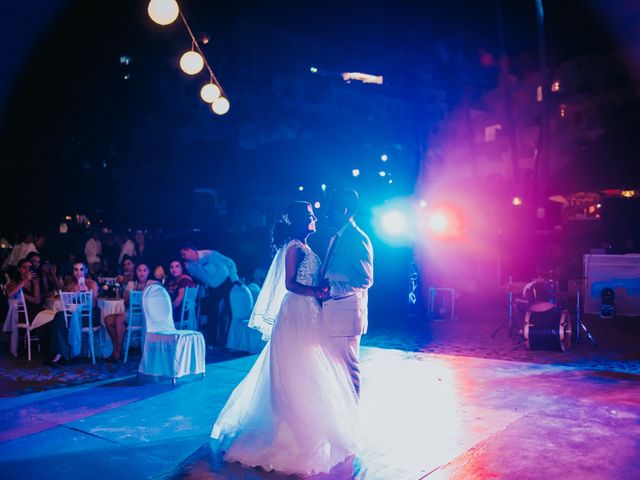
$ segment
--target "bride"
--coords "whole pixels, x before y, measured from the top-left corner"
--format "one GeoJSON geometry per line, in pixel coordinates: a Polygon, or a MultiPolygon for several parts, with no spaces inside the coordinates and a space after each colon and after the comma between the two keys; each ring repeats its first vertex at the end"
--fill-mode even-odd
{"type": "Polygon", "coordinates": [[[344,366],[332,359],[330,343],[321,323],[320,300],[325,293],[319,286],[320,260],[307,244],[307,237],[315,231],[316,218],[311,205],[305,202],[293,202],[273,228],[273,246],[278,248],[248,325],[260,330],[268,342],[250,371],[233,392],[214,425],[211,437],[218,440],[225,460],[284,473],[309,476],[328,471],[354,453],[356,449],[357,399],[349,374],[344,366]]]}

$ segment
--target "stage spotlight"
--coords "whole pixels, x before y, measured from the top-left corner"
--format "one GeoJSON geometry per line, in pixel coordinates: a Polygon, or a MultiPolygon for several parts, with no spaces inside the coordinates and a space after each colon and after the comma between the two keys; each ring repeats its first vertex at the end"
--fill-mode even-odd
{"type": "Polygon", "coordinates": [[[396,198],[378,207],[372,208],[373,218],[373,224],[376,235],[383,241],[388,244],[394,246],[406,246],[411,245],[415,242],[416,224],[416,216],[412,205],[410,199],[402,198],[396,198]]]}
{"type": "Polygon", "coordinates": [[[381,221],[381,226],[387,234],[394,236],[407,234],[409,222],[406,215],[401,210],[391,210],[382,214],[381,221]]]}
{"type": "Polygon", "coordinates": [[[442,212],[437,212],[429,217],[428,221],[428,225],[431,230],[437,233],[442,233],[446,231],[449,225],[448,217],[442,212]]]}
{"type": "Polygon", "coordinates": [[[458,213],[452,208],[442,206],[427,212],[426,216],[423,219],[423,227],[428,235],[435,237],[453,239],[459,238],[462,236],[461,229],[461,220],[458,213]]]}

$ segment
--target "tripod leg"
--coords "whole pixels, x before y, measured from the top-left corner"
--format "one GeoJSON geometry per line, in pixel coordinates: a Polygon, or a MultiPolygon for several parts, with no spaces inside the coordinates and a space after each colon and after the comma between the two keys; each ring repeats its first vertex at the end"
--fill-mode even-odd
{"type": "Polygon", "coordinates": [[[597,342],[593,336],[590,333],[584,323],[581,323],[580,326],[587,338],[594,346],[598,346],[597,342]]]}

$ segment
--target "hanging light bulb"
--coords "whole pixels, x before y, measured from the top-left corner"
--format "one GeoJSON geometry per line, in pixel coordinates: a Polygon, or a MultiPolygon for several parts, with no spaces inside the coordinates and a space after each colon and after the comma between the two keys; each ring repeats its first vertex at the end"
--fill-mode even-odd
{"type": "Polygon", "coordinates": [[[165,26],[174,22],[177,18],[179,14],[179,6],[175,0],[150,0],[148,7],[148,13],[151,19],[157,24],[165,26]]]}
{"type": "Polygon", "coordinates": [[[190,51],[183,54],[180,59],[180,66],[183,71],[187,74],[191,75],[195,75],[203,69],[204,65],[204,61],[201,55],[194,51],[190,51]]]}
{"type": "Polygon", "coordinates": [[[208,103],[212,103],[220,97],[221,91],[217,85],[213,83],[209,83],[204,85],[200,91],[200,95],[203,100],[208,103]]]}
{"type": "Polygon", "coordinates": [[[213,112],[219,115],[223,115],[227,113],[228,112],[230,108],[230,104],[228,100],[224,97],[218,97],[212,104],[212,108],[213,112]]]}

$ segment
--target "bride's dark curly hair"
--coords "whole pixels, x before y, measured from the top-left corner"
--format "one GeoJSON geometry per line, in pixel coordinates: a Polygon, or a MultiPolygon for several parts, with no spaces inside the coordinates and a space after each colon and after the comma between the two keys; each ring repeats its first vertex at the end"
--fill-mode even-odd
{"type": "Polygon", "coordinates": [[[274,253],[280,248],[294,238],[296,234],[302,230],[309,218],[309,213],[308,209],[310,203],[302,201],[294,201],[287,206],[281,216],[273,224],[271,230],[271,246],[274,253]]]}

